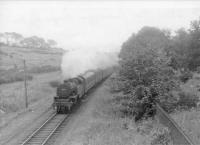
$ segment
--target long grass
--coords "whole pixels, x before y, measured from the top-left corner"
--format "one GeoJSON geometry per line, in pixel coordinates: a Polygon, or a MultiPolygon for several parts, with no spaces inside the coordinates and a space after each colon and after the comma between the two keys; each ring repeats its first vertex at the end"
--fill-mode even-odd
{"type": "MultiPolygon", "coordinates": [[[[9,69],[11,70],[1,71],[0,74],[0,85],[6,83],[10,83],[19,81],[23,81],[25,79],[25,75],[23,71],[16,70],[14,69],[9,69]]],[[[33,76],[29,74],[26,74],[26,79],[28,80],[32,80],[33,78],[33,76]]]]}
{"type": "MultiPolygon", "coordinates": [[[[59,82],[60,78],[59,72],[51,72],[53,73],[49,73],[37,75],[34,76],[34,79],[27,81],[27,88],[28,100],[28,104],[29,106],[38,101],[42,99],[48,99],[53,100],[54,95],[55,97],[56,92],[55,88],[53,88],[48,84],[53,81],[58,82],[59,82]]],[[[0,109],[6,112],[7,113],[11,112],[15,112],[25,108],[25,102],[24,87],[24,83],[22,82],[15,82],[17,83],[4,84],[0,85],[0,109]]]]}
{"type": "MultiPolygon", "coordinates": [[[[190,137],[196,144],[200,144],[200,108],[199,103],[196,104],[199,105],[188,110],[185,109],[180,111],[180,110],[170,115],[175,119],[175,120],[182,128],[190,137]]],[[[182,90],[184,90],[185,94],[183,97],[185,101],[185,103],[188,99],[193,100],[195,99],[196,100],[196,97],[200,98],[199,86],[200,82],[200,75],[195,73],[193,79],[189,80],[186,84],[182,85],[182,90]],[[193,94],[194,95],[197,96],[194,98],[193,94]],[[192,93],[193,95],[191,95],[192,93]]]]}
{"type": "MultiPolygon", "coordinates": [[[[8,70],[1,70],[0,73],[0,85],[3,84],[7,83],[11,83],[20,81],[24,81],[25,77],[24,71],[22,70],[14,69],[10,69],[8,70]]],[[[60,69],[61,68],[57,66],[45,65],[46,66],[41,66],[30,68],[27,69],[26,76],[26,80],[32,80],[33,78],[33,74],[46,73],[59,71],[60,69]]]]}

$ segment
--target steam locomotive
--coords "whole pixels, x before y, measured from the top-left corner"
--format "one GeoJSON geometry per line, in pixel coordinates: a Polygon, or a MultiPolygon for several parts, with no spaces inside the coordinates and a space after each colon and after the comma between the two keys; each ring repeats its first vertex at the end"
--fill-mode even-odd
{"type": "Polygon", "coordinates": [[[97,71],[92,70],[88,71],[81,75],[77,77],[68,79],[69,80],[64,80],[64,82],[57,87],[57,94],[55,98],[54,96],[54,102],[53,104],[58,113],[66,113],[70,111],[71,109],[89,90],[102,81],[112,74],[112,68],[106,68],[108,69],[100,70],[95,70],[97,71]]]}

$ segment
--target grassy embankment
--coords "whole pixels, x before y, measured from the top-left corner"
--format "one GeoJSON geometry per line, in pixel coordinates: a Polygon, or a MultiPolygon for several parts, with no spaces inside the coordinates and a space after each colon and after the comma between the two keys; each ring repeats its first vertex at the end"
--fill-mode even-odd
{"type": "MultiPolygon", "coordinates": [[[[1,111],[0,116],[0,127],[3,126],[9,122],[14,117],[24,112],[28,111],[25,107],[24,82],[17,82],[16,83],[4,84],[0,85],[0,107],[1,111]]],[[[40,109],[40,105],[44,105],[43,103],[51,105],[53,101],[53,97],[55,96],[56,92],[55,88],[51,87],[51,82],[57,81],[61,81],[61,76],[60,72],[54,72],[50,73],[35,75],[33,80],[27,82],[28,106],[29,111],[30,111],[34,108],[40,104],[38,108],[36,109],[40,109]]]]}
{"type": "Polygon", "coordinates": [[[50,81],[60,81],[61,74],[62,73],[58,72],[61,61],[62,53],[60,50],[56,50],[52,49],[52,50],[43,49],[39,50],[34,48],[22,48],[16,47],[0,46],[0,105],[0,117],[1,115],[0,124],[2,125],[10,119],[7,118],[12,118],[21,112],[23,112],[25,107],[24,83],[23,60],[24,58],[26,61],[27,76],[28,82],[27,81],[28,100],[28,104],[30,109],[34,104],[38,104],[46,100],[47,104],[51,102],[52,104],[53,97],[55,94],[55,89],[50,86],[50,81]]]}
{"type": "MultiPolygon", "coordinates": [[[[172,114],[171,115],[175,120],[182,128],[190,137],[196,144],[200,144],[200,110],[199,105],[197,108],[193,108],[189,110],[184,110],[178,111],[172,114]]],[[[184,84],[181,86],[183,91],[188,93],[189,94],[194,94],[200,97],[200,91],[199,93],[200,85],[200,76],[199,74],[195,74],[191,80],[190,80],[185,84],[184,84]]]]}
{"type": "Polygon", "coordinates": [[[33,74],[38,73],[45,73],[49,72],[58,71],[60,68],[62,53],[60,50],[49,49],[41,49],[41,50],[34,48],[23,48],[15,47],[1,46],[0,49],[0,57],[1,61],[0,66],[0,84],[16,82],[17,81],[23,81],[24,79],[24,67],[23,60],[26,60],[26,73],[27,71],[26,77],[29,81],[33,79],[33,74]]]}

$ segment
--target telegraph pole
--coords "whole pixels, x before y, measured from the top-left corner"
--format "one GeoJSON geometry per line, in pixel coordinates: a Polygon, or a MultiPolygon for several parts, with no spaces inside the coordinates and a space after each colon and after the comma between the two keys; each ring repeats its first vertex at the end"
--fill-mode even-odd
{"type": "Polygon", "coordinates": [[[25,59],[23,60],[24,66],[24,89],[25,93],[24,91],[25,99],[25,107],[28,108],[28,103],[27,90],[27,86],[26,73],[26,63],[25,59]]]}

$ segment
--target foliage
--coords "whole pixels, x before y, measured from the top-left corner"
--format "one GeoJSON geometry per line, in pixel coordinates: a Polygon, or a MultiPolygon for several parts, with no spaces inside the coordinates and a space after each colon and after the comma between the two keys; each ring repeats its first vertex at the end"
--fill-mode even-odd
{"type": "Polygon", "coordinates": [[[156,28],[152,27],[144,27],[136,34],[135,34],[130,38],[122,45],[122,49],[120,53],[121,61],[120,60],[121,69],[119,73],[120,76],[125,83],[123,84],[128,84],[123,91],[130,99],[126,102],[124,106],[127,106],[125,112],[129,112],[135,116],[135,121],[141,120],[142,118],[146,118],[151,117],[155,115],[155,103],[164,100],[164,96],[174,89],[178,87],[178,81],[176,80],[175,73],[173,68],[169,66],[169,58],[164,50],[169,47],[169,37],[162,31],[156,28]]]}
{"type": "Polygon", "coordinates": [[[177,70],[177,69],[182,68],[187,69],[189,64],[188,60],[188,56],[189,48],[188,50],[190,43],[190,34],[183,28],[180,29],[176,31],[176,35],[170,40],[170,47],[166,48],[169,50],[165,50],[168,52],[168,56],[171,58],[170,65],[172,67],[177,70]]]}
{"type": "MultiPolygon", "coordinates": [[[[12,70],[2,71],[0,73],[0,84],[9,83],[15,82],[18,81],[24,81],[24,72],[20,72],[19,70],[10,69],[12,70]]],[[[27,80],[32,80],[33,78],[33,76],[27,74],[26,77],[27,80]]]]}
{"type": "Polygon", "coordinates": [[[194,94],[195,93],[181,91],[180,93],[179,91],[179,95],[180,97],[178,103],[177,101],[177,106],[180,106],[178,107],[185,109],[183,108],[188,109],[189,109],[193,107],[197,107],[198,101],[199,103],[199,99],[198,95],[194,94]]]}
{"type": "Polygon", "coordinates": [[[31,47],[36,48],[48,48],[49,46],[45,41],[43,38],[40,38],[36,36],[31,36],[33,37],[29,37],[24,39],[20,42],[23,46],[28,47],[30,47],[33,48],[31,47]]]}
{"type": "Polygon", "coordinates": [[[200,42],[199,44],[200,36],[200,18],[197,20],[192,21],[190,27],[188,31],[187,31],[183,28],[179,29],[175,34],[170,40],[170,48],[169,46],[166,50],[168,54],[171,58],[171,62],[170,65],[175,69],[183,69],[181,68],[192,70],[192,71],[196,70],[200,63],[200,42]]]}
{"type": "Polygon", "coordinates": [[[42,38],[37,36],[25,37],[24,38],[21,34],[14,32],[7,32],[3,33],[0,33],[0,44],[2,45],[15,46],[19,47],[36,48],[52,48],[56,46],[57,44],[57,42],[55,40],[49,39],[46,41],[42,38]]]}
{"type": "Polygon", "coordinates": [[[58,44],[57,43],[55,40],[49,39],[48,38],[47,42],[49,46],[53,47],[58,44]]]}
{"type": "Polygon", "coordinates": [[[199,66],[200,62],[200,41],[199,43],[200,37],[200,17],[199,20],[195,20],[191,22],[190,31],[189,29],[190,33],[190,43],[188,56],[189,60],[189,69],[192,70],[197,70],[195,69],[199,66]]]}
{"type": "MultiPolygon", "coordinates": [[[[12,69],[8,70],[0,70],[0,84],[9,83],[20,81],[24,81],[24,72],[17,69],[12,69]]],[[[28,80],[32,80],[33,78],[32,74],[35,73],[45,73],[59,71],[60,69],[60,67],[48,65],[44,65],[46,66],[40,66],[27,69],[26,79],[28,80]]]]}
{"type": "Polygon", "coordinates": [[[193,75],[192,72],[191,72],[188,70],[184,71],[183,71],[179,77],[180,77],[180,80],[184,83],[185,83],[190,79],[191,79],[193,75]]]}
{"type": "Polygon", "coordinates": [[[172,145],[173,143],[173,141],[171,137],[171,133],[169,129],[161,124],[155,120],[148,119],[148,120],[137,123],[137,132],[141,134],[144,137],[148,137],[144,139],[147,141],[141,144],[150,145],[172,145]]]}
{"type": "Polygon", "coordinates": [[[177,30],[174,36],[171,36],[170,30],[161,30],[157,28],[153,27],[143,27],[138,33],[134,34],[125,42],[123,44],[119,55],[120,59],[120,65],[121,67],[118,80],[125,87],[119,87],[118,90],[121,89],[125,95],[129,97],[129,99],[124,100],[122,104],[124,104],[125,112],[130,112],[126,114],[131,114],[135,115],[135,121],[140,120],[143,118],[147,118],[154,115],[155,105],[156,102],[159,102],[163,108],[169,112],[171,112],[179,107],[183,108],[184,107],[188,108],[195,107],[198,100],[196,96],[188,94],[182,93],[174,95],[172,92],[175,90],[180,91],[180,82],[184,83],[191,79],[193,75],[192,71],[197,70],[199,66],[200,62],[200,42],[199,44],[200,36],[200,19],[191,22],[191,25],[188,31],[183,28],[177,30]]]}
{"type": "Polygon", "coordinates": [[[168,128],[163,128],[165,127],[161,128],[158,127],[152,131],[151,134],[151,145],[167,145],[172,144],[172,138],[171,140],[170,132],[168,128]]]}
{"type": "Polygon", "coordinates": [[[39,66],[31,68],[27,71],[30,73],[43,73],[52,72],[60,70],[60,67],[56,66],[46,65],[42,66],[39,66]]]}

